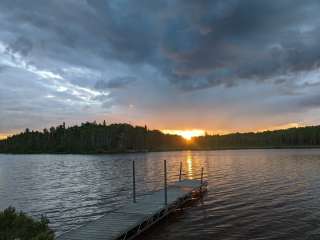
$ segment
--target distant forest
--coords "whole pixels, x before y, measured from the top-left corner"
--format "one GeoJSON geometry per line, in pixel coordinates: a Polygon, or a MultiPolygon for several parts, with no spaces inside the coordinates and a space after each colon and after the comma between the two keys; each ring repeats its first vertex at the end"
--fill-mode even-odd
{"type": "Polygon", "coordinates": [[[100,124],[95,122],[89,123],[84,123],[79,126],[66,127],[64,124],[41,131],[32,131],[28,129],[21,133],[12,136],[0,141],[0,153],[106,153],[129,152],[159,151],[176,150],[203,150],[226,149],[257,148],[287,148],[310,147],[320,147],[320,126],[314,126],[298,128],[292,128],[284,130],[268,131],[253,133],[238,133],[223,135],[208,135],[194,138],[190,141],[187,141],[180,136],[165,134],[157,130],[150,130],[146,127],[134,126],[127,124],[113,124],[107,125],[105,121],[100,124]]]}
{"type": "Polygon", "coordinates": [[[179,136],[164,134],[157,130],[148,130],[147,127],[134,126],[127,124],[115,124],[107,125],[105,121],[101,124],[95,122],[91,123],[84,123],[79,126],[66,127],[64,123],[61,125],[40,131],[31,131],[27,129],[22,133],[10,137],[4,140],[0,141],[0,152],[5,153],[101,153],[124,152],[147,151],[173,150],[185,148],[185,140],[179,136]]]}

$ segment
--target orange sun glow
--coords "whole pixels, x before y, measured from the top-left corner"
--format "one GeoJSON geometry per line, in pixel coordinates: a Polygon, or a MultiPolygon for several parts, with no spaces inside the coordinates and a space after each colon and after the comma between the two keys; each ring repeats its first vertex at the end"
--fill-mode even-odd
{"type": "Polygon", "coordinates": [[[0,140],[7,138],[7,135],[6,135],[0,133],[0,140]]]}
{"type": "Polygon", "coordinates": [[[166,134],[170,134],[179,135],[183,137],[183,138],[187,140],[191,140],[194,137],[200,136],[204,136],[205,135],[205,131],[200,129],[184,130],[174,130],[166,129],[161,131],[165,133],[166,134]]]}

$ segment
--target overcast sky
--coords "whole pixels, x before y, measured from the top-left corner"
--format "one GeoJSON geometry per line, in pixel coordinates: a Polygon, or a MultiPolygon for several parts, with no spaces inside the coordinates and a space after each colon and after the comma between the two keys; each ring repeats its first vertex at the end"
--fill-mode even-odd
{"type": "Polygon", "coordinates": [[[320,1],[316,0],[172,0],[163,1],[137,0],[0,0],[0,135],[10,134],[27,128],[40,129],[64,122],[71,124],[86,121],[128,122],[134,124],[147,124],[150,128],[167,129],[204,129],[215,132],[248,131],[320,123],[320,68],[320,1]]]}

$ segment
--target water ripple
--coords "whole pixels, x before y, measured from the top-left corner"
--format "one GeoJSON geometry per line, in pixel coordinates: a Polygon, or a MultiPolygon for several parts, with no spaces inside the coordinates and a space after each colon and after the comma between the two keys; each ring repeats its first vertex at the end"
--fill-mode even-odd
{"type": "Polygon", "coordinates": [[[163,187],[163,160],[167,159],[168,169],[168,182],[175,182],[178,178],[180,160],[183,165],[183,178],[199,178],[201,167],[205,169],[205,175],[209,183],[207,195],[201,200],[170,217],[160,225],[144,235],[142,239],[168,240],[173,239],[220,239],[224,240],[235,239],[320,239],[320,150],[239,150],[237,151],[171,152],[136,154],[102,155],[0,155],[0,209],[11,205],[36,217],[45,214],[51,221],[51,226],[58,235],[126,204],[131,199],[131,161],[136,160],[136,169],[137,195],[140,196],[163,187]]]}

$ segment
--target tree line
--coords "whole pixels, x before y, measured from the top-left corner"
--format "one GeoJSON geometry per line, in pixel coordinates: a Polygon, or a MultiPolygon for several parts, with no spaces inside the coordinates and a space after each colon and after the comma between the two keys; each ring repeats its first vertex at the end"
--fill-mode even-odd
{"type": "Polygon", "coordinates": [[[79,126],[66,127],[64,122],[62,125],[41,131],[32,131],[28,129],[21,133],[11,136],[4,140],[0,141],[0,152],[5,153],[104,153],[119,152],[142,151],[153,151],[166,150],[183,149],[185,142],[180,136],[164,134],[157,130],[150,130],[146,127],[134,126],[127,124],[113,124],[107,125],[105,121],[100,124],[93,122],[89,122],[83,123],[79,126]]]}
{"type": "Polygon", "coordinates": [[[309,126],[307,127],[291,128],[282,130],[266,131],[261,132],[237,133],[230,134],[224,135],[209,135],[198,137],[195,140],[192,147],[195,149],[224,149],[257,148],[288,148],[311,147],[320,147],[320,126],[309,126]]]}
{"type": "Polygon", "coordinates": [[[243,133],[236,133],[224,135],[207,135],[193,138],[191,141],[187,141],[180,136],[165,134],[157,130],[150,130],[145,126],[133,126],[129,124],[113,124],[107,125],[105,121],[103,123],[89,122],[84,123],[79,126],[66,127],[64,123],[56,127],[52,127],[41,131],[32,131],[28,129],[21,133],[12,136],[0,141],[0,153],[101,153],[151,151],[180,150],[188,149],[193,150],[235,149],[246,148],[270,148],[305,147],[316,147],[320,146],[320,126],[313,126],[271,131],[243,133]]]}

